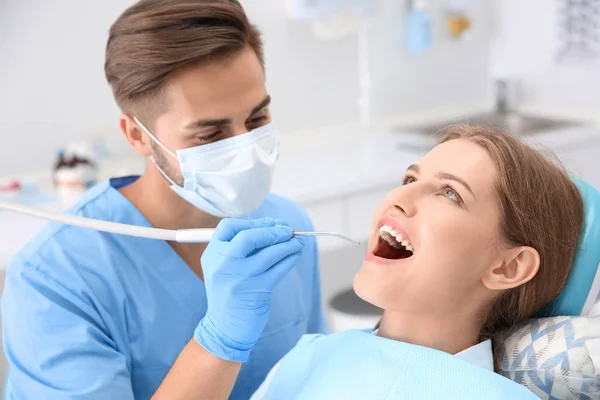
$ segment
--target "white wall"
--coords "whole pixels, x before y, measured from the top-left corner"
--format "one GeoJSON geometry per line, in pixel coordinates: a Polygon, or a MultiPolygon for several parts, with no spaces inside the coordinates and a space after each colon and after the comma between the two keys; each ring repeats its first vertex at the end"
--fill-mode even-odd
{"type": "Polygon", "coordinates": [[[117,108],[113,103],[110,90],[103,77],[103,53],[109,25],[131,1],[123,0],[119,1],[27,0],[3,0],[0,5],[0,134],[3,140],[0,152],[0,175],[16,172],[48,168],[53,161],[56,149],[69,140],[86,135],[95,135],[101,132],[110,132],[117,135],[117,108]]]}
{"type": "MultiPolygon", "coordinates": [[[[70,0],[1,0],[0,8],[0,134],[4,141],[0,149],[0,176],[48,168],[58,147],[73,139],[105,135],[125,149],[126,145],[117,128],[117,110],[103,75],[104,46],[109,26],[131,0],[78,1],[70,0]]],[[[488,46],[491,34],[491,3],[487,1],[469,1],[475,26],[473,40],[463,43],[452,42],[444,37],[439,0],[428,1],[436,20],[435,47],[427,54],[416,56],[407,54],[403,47],[403,12],[400,0],[383,0],[372,35],[371,60],[373,71],[373,99],[376,116],[405,113],[451,103],[480,101],[489,98],[488,46]]],[[[284,132],[292,130],[357,120],[357,65],[356,42],[354,37],[328,42],[316,40],[306,24],[289,22],[285,17],[284,0],[242,0],[250,16],[263,30],[266,42],[268,84],[275,100],[274,108],[275,116],[284,132]]]]}
{"type": "Polygon", "coordinates": [[[556,57],[560,34],[558,22],[560,17],[559,8],[563,2],[555,0],[497,0],[495,12],[497,31],[494,42],[491,67],[493,75],[516,77],[523,85],[523,101],[527,104],[571,112],[593,112],[600,108],[600,74],[598,74],[599,62],[591,64],[561,64],[556,62],[556,57]]]}

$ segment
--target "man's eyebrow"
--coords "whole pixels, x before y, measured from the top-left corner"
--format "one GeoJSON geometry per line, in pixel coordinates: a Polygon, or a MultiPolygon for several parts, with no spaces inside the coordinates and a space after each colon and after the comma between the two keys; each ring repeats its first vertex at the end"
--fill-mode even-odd
{"type": "Polygon", "coordinates": [[[270,105],[271,101],[271,96],[267,95],[256,107],[255,106],[250,114],[251,116],[266,107],[270,105]]]}
{"type": "Polygon", "coordinates": [[[188,124],[183,129],[190,130],[198,129],[202,128],[218,126],[227,125],[232,123],[232,119],[207,119],[203,120],[198,120],[188,124]]]}
{"type": "MultiPolygon", "coordinates": [[[[218,126],[227,125],[232,123],[232,120],[229,118],[223,118],[219,119],[207,119],[199,120],[192,122],[188,124],[183,128],[186,130],[195,130],[203,128],[218,126]]],[[[271,101],[271,97],[268,95],[256,106],[255,106],[251,112],[250,116],[270,105],[271,101]]]]}

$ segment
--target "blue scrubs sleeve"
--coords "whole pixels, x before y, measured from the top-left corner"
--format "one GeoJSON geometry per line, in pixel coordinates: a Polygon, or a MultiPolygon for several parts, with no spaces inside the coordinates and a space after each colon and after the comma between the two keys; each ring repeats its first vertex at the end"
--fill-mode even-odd
{"type": "Polygon", "coordinates": [[[85,292],[74,285],[68,288],[35,266],[20,262],[10,265],[7,272],[5,291],[2,297],[2,312],[4,349],[11,366],[11,372],[7,387],[12,399],[119,399],[126,400],[134,398],[125,356],[119,352],[105,330],[99,313],[85,292]]]}

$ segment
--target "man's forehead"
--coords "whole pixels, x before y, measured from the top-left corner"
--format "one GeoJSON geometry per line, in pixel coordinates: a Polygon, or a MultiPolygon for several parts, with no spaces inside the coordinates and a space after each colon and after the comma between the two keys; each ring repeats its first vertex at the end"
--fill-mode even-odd
{"type": "Polygon", "coordinates": [[[171,104],[178,108],[202,111],[203,114],[221,114],[225,112],[231,112],[232,108],[242,109],[246,107],[255,107],[268,95],[264,79],[258,77],[241,79],[239,76],[235,78],[222,80],[216,79],[204,79],[205,77],[194,76],[192,72],[189,76],[181,76],[170,81],[165,88],[171,104]]]}

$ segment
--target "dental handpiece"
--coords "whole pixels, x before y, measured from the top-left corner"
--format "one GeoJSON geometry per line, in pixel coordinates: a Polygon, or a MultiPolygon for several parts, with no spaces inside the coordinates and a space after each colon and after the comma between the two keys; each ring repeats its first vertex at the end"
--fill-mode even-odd
{"type": "MultiPolygon", "coordinates": [[[[106,232],[124,235],[183,243],[208,243],[216,230],[212,228],[206,228],[173,230],[139,226],[125,224],[100,220],[55,212],[4,201],[0,201],[0,208],[30,216],[68,225],[76,226],[106,232]]],[[[325,236],[336,237],[356,245],[361,243],[335,232],[299,232],[293,231],[293,236],[325,236]]]]}

